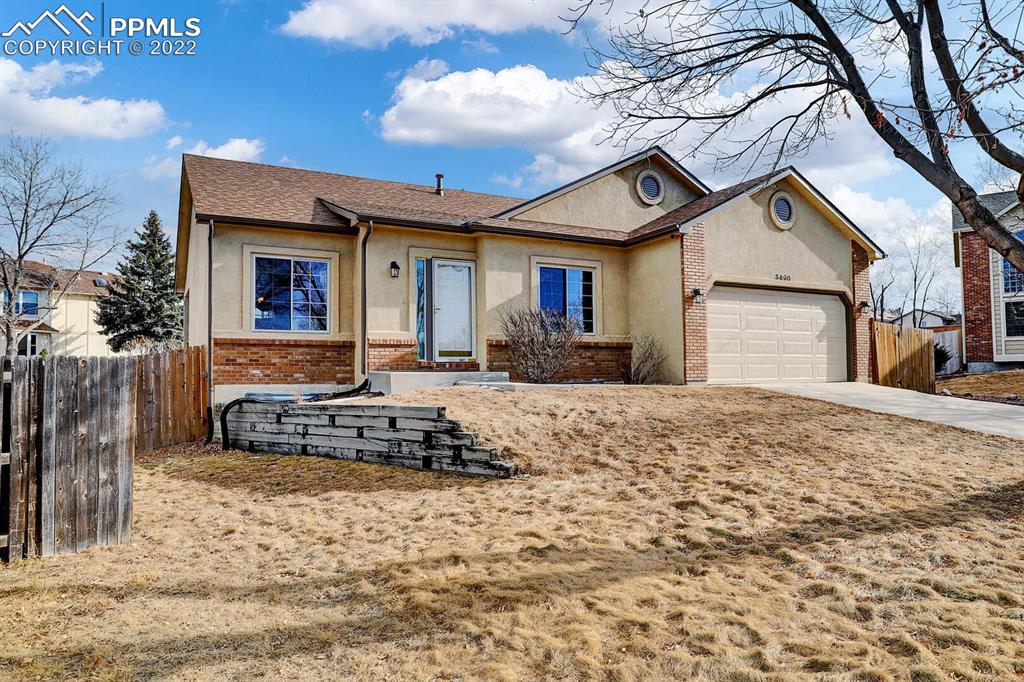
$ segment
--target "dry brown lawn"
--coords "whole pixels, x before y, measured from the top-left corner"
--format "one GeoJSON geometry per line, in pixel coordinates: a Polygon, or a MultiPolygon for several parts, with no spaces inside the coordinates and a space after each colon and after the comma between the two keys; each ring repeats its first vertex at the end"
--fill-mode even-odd
{"type": "Polygon", "coordinates": [[[523,679],[880,680],[1019,679],[1024,673],[1024,453],[1020,442],[747,389],[641,388],[507,394],[477,389],[444,389],[409,395],[406,402],[449,405],[449,413],[505,449],[531,476],[523,480],[485,481],[315,458],[262,456],[197,448],[158,452],[138,465],[134,544],[0,567],[0,678],[189,679],[523,679]]]}
{"type": "Polygon", "coordinates": [[[937,391],[949,390],[951,394],[958,396],[970,396],[1004,398],[1015,395],[1024,399],[1024,370],[1011,370],[980,374],[970,374],[937,381],[937,391]]]}

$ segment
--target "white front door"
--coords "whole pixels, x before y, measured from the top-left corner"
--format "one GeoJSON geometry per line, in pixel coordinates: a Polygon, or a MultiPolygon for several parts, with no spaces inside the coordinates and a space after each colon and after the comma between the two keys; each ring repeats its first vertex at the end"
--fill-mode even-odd
{"type": "Polygon", "coordinates": [[[435,259],[433,264],[433,354],[436,361],[459,361],[475,357],[475,302],[474,298],[475,280],[475,268],[471,261],[435,259]]]}
{"type": "Polygon", "coordinates": [[[836,295],[723,287],[714,287],[710,292],[707,311],[709,383],[811,382],[842,381],[847,380],[846,317],[845,307],[836,295]]]}

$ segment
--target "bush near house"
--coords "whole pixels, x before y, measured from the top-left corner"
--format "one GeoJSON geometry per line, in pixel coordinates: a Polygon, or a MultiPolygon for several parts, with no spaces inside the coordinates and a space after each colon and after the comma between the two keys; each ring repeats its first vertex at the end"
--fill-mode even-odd
{"type": "Polygon", "coordinates": [[[550,311],[539,309],[519,309],[500,314],[501,326],[509,348],[513,369],[531,383],[547,383],[569,366],[575,357],[582,335],[579,323],[575,320],[550,311]]]}

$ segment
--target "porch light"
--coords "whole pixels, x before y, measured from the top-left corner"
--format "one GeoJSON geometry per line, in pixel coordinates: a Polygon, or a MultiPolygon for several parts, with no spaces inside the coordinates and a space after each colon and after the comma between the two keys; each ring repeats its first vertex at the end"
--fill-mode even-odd
{"type": "Polygon", "coordinates": [[[697,304],[703,304],[705,299],[705,294],[703,289],[699,288],[694,288],[693,290],[694,302],[697,304]]]}
{"type": "Polygon", "coordinates": [[[390,262],[390,276],[393,278],[398,278],[400,274],[400,265],[395,261],[390,262]]]}

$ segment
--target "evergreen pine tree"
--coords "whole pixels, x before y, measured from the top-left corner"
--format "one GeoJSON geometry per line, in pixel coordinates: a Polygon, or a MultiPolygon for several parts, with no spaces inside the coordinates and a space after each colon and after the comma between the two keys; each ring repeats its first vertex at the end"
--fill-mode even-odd
{"type": "Polygon", "coordinates": [[[182,308],[180,299],[175,289],[174,259],[169,238],[164,234],[158,214],[152,209],[134,239],[127,242],[125,254],[117,266],[118,277],[110,283],[109,295],[99,298],[96,322],[108,337],[108,344],[112,350],[118,351],[142,344],[152,346],[182,341],[182,308]]]}

